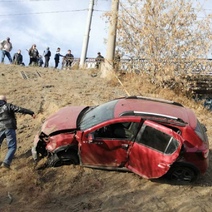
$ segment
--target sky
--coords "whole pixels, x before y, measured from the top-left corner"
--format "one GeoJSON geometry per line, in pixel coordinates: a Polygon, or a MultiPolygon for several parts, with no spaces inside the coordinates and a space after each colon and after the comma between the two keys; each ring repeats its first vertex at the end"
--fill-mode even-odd
{"type": "MultiPolygon", "coordinates": [[[[61,47],[61,54],[65,55],[68,49],[70,49],[75,58],[80,58],[81,54],[83,42],[86,31],[88,16],[88,11],[90,0],[0,0],[0,40],[10,37],[13,47],[11,53],[12,57],[18,49],[21,49],[24,58],[24,62],[27,66],[29,62],[29,57],[26,49],[28,49],[34,44],[36,44],[40,54],[42,54],[46,47],[50,47],[52,54],[51,62],[53,63],[53,57],[56,51],[57,47],[61,47]]],[[[101,52],[103,56],[106,55],[106,42],[108,35],[108,27],[109,25],[105,18],[103,18],[103,14],[111,9],[111,0],[95,0],[94,8],[90,33],[87,57],[92,58],[97,57],[97,52],[101,52]]],[[[212,0],[199,0],[203,6],[206,13],[212,13],[212,0]]],[[[9,59],[5,58],[5,63],[7,63],[9,59]]],[[[196,2],[196,0],[192,0],[192,1],[196,2]]]]}

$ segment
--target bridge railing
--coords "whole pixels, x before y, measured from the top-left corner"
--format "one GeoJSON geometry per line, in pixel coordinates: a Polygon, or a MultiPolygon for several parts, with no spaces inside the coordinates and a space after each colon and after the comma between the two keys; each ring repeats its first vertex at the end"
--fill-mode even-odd
{"type": "MultiPolygon", "coordinates": [[[[197,59],[190,61],[186,60],[174,61],[163,61],[156,65],[163,66],[172,66],[173,70],[180,74],[181,73],[185,74],[192,73],[199,73],[204,74],[202,73],[212,74],[212,59],[197,59]]],[[[117,70],[118,70],[129,72],[149,72],[156,69],[155,65],[151,63],[151,61],[147,59],[121,59],[118,61],[113,62],[117,65],[117,70]]],[[[87,58],[84,64],[86,69],[91,69],[95,68],[95,58],[87,58]]],[[[75,58],[73,63],[72,66],[76,66],[79,67],[80,58],[75,58]]]]}

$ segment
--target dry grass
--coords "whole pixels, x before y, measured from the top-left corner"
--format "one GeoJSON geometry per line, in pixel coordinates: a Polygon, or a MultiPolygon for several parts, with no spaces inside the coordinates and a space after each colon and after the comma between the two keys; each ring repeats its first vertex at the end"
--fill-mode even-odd
{"type": "MultiPolygon", "coordinates": [[[[79,166],[66,166],[41,170],[34,169],[30,150],[35,136],[40,128],[43,120],[60,108],[68,104],[75,105],[96,105],[121,96],[134,95],[140,95],[163,98],[180,102],[184,105],[194,110],[200,120],[205,124],[208,129],[209,138],[212,138],[211,116],[211,112],[207,111],[199,104],[188,98],[182,93],[177,93],[173,90],[161,88],[157,85],[151,83],[148,76],[143,75],[120,73],[111,79],[107,79],[101,78],[101,73],[96,70],[85,70],[55,71],[51,69],[39,69],[31,67],[23,67],[0,64],[0,91],[8,96],[8,101],[20,106],[34,110],[37,114],[37,118],[33,119],[29,116],[17,115],[18,121],[18,128],[17,132],[18,142],[18,149],[12,164],[12,168],[9,172],[0,170],[0,211],[6,212],[15,211],[21,212],[28,211],[32,212],[41,211],[51,212],[66,211],[131,211],[180,211],[181,205],[187,211],[195,210],[196,208],[203,207],[205,211],[210,211],[212,206],[210,199],[212,176],[210,167],[205,177],[192,187],[174,186],[159,182],[154,182],[143,179],[132,173],[125,173],[105,171],[86,168],[79,166]],[[19,75],[23,69],[27,73],[33,73],[38,70],[42,77],[29,78],[25,80],[19,75]],[[8,191],[13,199],[12,203],[9,202],[8,191]],[[197,200],[194,205],[194,198],[197,200]]],[[[6,142],[3,142],[0,154],[0,161],[2,161],[6,153],[7,149],[6,142]]],[[[41,161],[40,165],[45,162],[41,161]]]]}

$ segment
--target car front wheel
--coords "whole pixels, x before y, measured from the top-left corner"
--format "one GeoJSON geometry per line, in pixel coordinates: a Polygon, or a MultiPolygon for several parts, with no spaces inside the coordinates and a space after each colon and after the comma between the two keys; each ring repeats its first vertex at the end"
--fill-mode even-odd
{"type": "Polygon", "coordinates": [[[47,166],[50,167],[57,167],[63,165],[68,165],[72,164],[76,165],[79,164],[79,158],[76,152],[74,151],[70,151],[70,150],[68,151],[63,151],[56,153],[58,154],[53,154],[48,157],[47,162],[47,166]]]}

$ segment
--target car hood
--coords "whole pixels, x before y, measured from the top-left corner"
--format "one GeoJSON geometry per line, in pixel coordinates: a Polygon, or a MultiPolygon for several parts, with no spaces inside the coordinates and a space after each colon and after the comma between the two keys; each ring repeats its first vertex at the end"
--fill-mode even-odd
{"type": "Polygon", "coordinates": [[[76,124],[77,120],[77,118],[80,113],[86,106],[67,106],[65,107],[60,109],[59,111],[47,118],[42,126],[41,131],[47,135],[49,135],[54,132],[57,131],[71,129],[75,129],[77,128],[76,124]]]}

